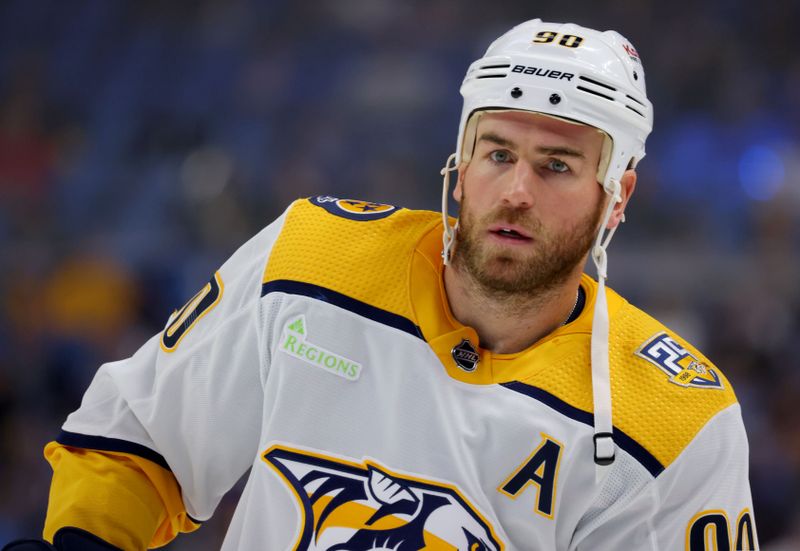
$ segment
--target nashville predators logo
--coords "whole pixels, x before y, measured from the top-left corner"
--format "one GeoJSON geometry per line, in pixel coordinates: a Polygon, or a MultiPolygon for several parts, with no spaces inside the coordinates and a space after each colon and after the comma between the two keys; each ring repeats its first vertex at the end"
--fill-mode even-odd
{"type": "Polygon", "coordinates": [[[318,196],[308,199],[311,203],[324,209],[330,213],[340,217],[360,221],[365,221],[386,218],[396,211],[397,207],[391,205],[360,200],[348,199],[341,199],[330,196],[318,196]]]}
{"type": "Polygon", "coordinates": [[[700,361],[665,332],[660,332],[649,339],[636,351],[636,355],[654,364],[668,374],[670,382],[685,387],[722,389],[723,387],[720,377],[713,367],[708,366],[700,361]]]}
{"type": "Polygon", "coordinates": [[[275,445],[262,454],[262,459],[276,471],[288,485],[295,496],[300,510],[301,525],[293,551],[419,551],[498,551],[504,548],[485,519],[468,503],[456,488],[396,474],[369,460],[358,463],[275,445]]]}

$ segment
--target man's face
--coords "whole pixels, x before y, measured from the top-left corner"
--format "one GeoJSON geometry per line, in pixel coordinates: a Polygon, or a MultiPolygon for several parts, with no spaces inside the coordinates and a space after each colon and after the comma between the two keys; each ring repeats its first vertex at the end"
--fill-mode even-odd
{"type": "Polygon", "coordinates": [[[503,295],[533,294],[553,288],[581,269],[597,232],[606,196],[595,178],[604,136],[594,128],[576,125],[531,113],[509,111],[483,114],[477,127],[475,148],[470,164],[460,167],[458,183],[454,191],[455,198],[462,204],[453,258],[454,266],[467,272],[486,292],[503,295]]]}

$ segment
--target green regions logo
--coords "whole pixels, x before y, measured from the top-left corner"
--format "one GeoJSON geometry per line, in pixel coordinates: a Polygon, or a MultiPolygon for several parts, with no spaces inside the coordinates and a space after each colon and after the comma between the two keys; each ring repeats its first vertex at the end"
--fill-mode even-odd
{"type": "Polygon", "coordinates": [[[395,206],[391,205],[361,200],[349,199],[341,199],[330,196],[318,196],[308,199],[311,203],[321,208],[334,215],[352,220],[361,221],[368,221],[386,218],[398,210],[395,206]]]}
{"type": "Polygon", "coordinates": [[[312,343],[308,339],[306,318],[302,315],[290,320],[285,326],[279,346],[280,350],[295,358],[313,366],[321,368],[330,373],[344,378],[351,381],[355,381],[359,378],[362,368],[362,364],[312,343]]]}

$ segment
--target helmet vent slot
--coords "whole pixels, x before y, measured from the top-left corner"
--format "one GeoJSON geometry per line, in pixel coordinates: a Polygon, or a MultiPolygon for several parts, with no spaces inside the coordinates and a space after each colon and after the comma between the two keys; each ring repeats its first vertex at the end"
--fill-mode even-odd
{"type": "Polygon", "coordinates": [[[626,107],[630,110],[643,117],[645,115],[638,110],[630,106],[631,105],[626,105],[626,107]]]}
{"type": "Polygon", "coordinates": [[[508,70],[511,65],[506,63],[496,63],[477,67],[475,79],[496,78],[505,78],[508,74],[508,70]]]}
{"type": "Polygon", "coordinates": [[[598,81],[581,75],[579,79],[604,88],[612,91],[616,91],[617,89],[616,88],[598,81]]]}
{"type": "Polygon", "coordinates": [[[597,91],[582,86],[578,86],[577,89],[586,92],[606,99],[611,101],[615,101],[615,99],[614,98],[610,96],[597,91]]]}
{"type": "Polygon", "coordinates": [[[629,95],[626,95],[627,98],[635,102],[644,107],[645,105],[642,101],[636,98],[629,95]]]}

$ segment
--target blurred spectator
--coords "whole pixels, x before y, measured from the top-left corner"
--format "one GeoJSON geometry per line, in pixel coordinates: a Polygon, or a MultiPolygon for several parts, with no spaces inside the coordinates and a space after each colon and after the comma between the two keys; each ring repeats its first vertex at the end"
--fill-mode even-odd
{"type": "Polygon", "coordinates": [[[44,130],[44,105],[40,90],[40,84],[34,67],[25,67],[9,78],[10,85],[0,100],[0,198],[5,204],[40,199],[45,195],[55,162],[55,151],[54,144],[44,130]]]}

